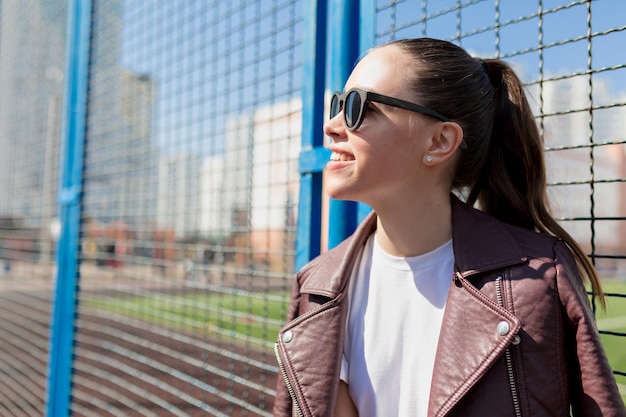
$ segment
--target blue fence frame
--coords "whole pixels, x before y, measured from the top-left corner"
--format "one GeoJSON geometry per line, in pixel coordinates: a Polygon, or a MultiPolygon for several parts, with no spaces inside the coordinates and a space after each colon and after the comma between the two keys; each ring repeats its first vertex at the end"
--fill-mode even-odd
{"type": "MultiPolygon", "coordinates": [[[[359,12],[360,6],[358,2],[348,2],[336,0],[332,2],[329,15],[329,48],[330,52],[329,63],[329,91],[342,91],[345,83],[355,63],[358,59],[360,52],[352,46],[359,44],[359,12]]],[[[343,201],[331,200],[329,206],[329,220],[333,226],[329,229],[328,242],[329,249],[342,242],[354,229],[357,223],[357,203],[349,201],[343,201]]]]}
{"type": "Polygon", "coordinates": [[[78,277],[78,262],[84,144],[87,109],[87,89],[91,16],[91,0],[71,0],[68,5],[68,21],[65,99],[63,118],[65,122],[62,138],[61,171],[59,189],[58,209],[61,226],[61,232],[56,253],[57,273],[55,285],[51,326],[47,389],[46,416],[51,417],[67,416],[70,404],[72,367],[72,356],[74,341],[74,326],[78,277]]]}
{"type": "Polygon", "coordinates": [[[303,105],[302,122],[302,149],[299,159],[300,184],[296,246],[296,268],[299,269],[311,259],[320,253],[321,239],[321,221],[322,199],[321,191],[322,185],[322,171],[329,155],[328,151],[323,145],[323,133],[317,127],[322,125],[324,118],[323,110],[324,102],[326,56],[325,54],[327,37],[324,29],[328,7],[326,0],[308,2],[308,9],[306,26],[305,59],[303,67],[303,81],[302,101],[303,105]]]}

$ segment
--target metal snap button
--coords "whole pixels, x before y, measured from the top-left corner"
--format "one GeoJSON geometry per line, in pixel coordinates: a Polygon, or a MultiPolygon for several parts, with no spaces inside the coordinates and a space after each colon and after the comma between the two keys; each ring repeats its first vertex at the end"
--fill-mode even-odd
{"type": "Polygon", "coordinates": [[[291,330],[288,330],[283,334],[282,339],[284,343],[289,343],[293,338],[293,334],[291,330]]]}
{"type": "Polygon", "coordinates": [[[510,330],[510,326],[509,325],[506,321],[502,321],[498,323],[497,328],[497,334],[501,336],[503,336],[507,335],[510,330]]]}
{"type": "Polygon", "coordinates": [[[511,343],[514,345],[519,345],[521,341],[521,337],[519,335],[515,335],[511,343]]]}

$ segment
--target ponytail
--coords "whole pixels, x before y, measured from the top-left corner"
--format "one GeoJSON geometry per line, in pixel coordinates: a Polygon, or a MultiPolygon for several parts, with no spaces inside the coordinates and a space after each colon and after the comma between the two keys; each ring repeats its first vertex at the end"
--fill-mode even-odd
{"type": "Polygon", "coordinates": [[[550,214],[547,192],[543,142],[520,80],[509,66],[499,59],[484,60],[486,70],[494,89],[494,117],[489,149],[487,159],[470,191],[467,201],[471,206],[477,202],[482,210],[505,222],[552,235],[564,241],[573,254],[583,276],[591,285],[594,296],[597,296],[604,309],[606,304],[598,275],[590,260],[575,240],[550,214]]]}
{"type": "Polygon", "coordinates": [[[498,59],[476,60],[461,48],[449,42],[428,38],[400,39],[392,42],[415,59],[414,90],[421,103],[437,110],[459,124],[462,128],[467,149],[460,150],[458,161],[452,180],[452,188],[469,191],[467,202],[470,206],[477,204],[484,211],[505,222],[558,237],[565,242],[573,254],[583,278],[590,282],[594,294],[605,308],[604,296],[597,273],[590,260],[576,242],[551,216],[548,202],[543,142],[524,92],[523,85],[514,72],[507,64],[498,59]]]}

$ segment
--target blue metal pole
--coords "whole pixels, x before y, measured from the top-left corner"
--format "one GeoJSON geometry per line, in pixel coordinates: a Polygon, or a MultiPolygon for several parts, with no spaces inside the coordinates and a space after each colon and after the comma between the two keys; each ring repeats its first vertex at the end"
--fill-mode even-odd
{"type": "Polygon", "coordinates": [[[91,21],[91,0],[68,0],[68,23],[66,61],[66,66],[63,143],[61,147],[62,153],[60,163],[61,168],[59,188],[58,211],[61,224],[61,232],[56,251],[57,274],[54,284],[54,297],[52,311],[49,358],[48,363],[46,417],[64,417],[70,414],[72,363],[74,340],[76,295],[78,284],[78,262],[79,234],[82,190],[83,156],[84,151],[90,31],[91,21]]]}
{"type": "Polygon", "coordinates": [[[310,260],[320,253],[321,241],[322,193],[322,171],[329,158],[329,151],[323,147],[323,134],[322,129],[324,117],[325,70],[326,64],[326,26],[327,0],[310,0],[304,3],[308,10],[305,14],[305,30],[302,97],[302,149],[299,160],[300,183],[295,265],[297,271],[310,260]]]}
{"type": "MultiPolygon", "coordinates": [[[[329,39],[330,58],[329,67],[329,87],[331,91],[342,91],[345,83],[351,72],[359,56],[359,2],[355,0],[332,0],[329,13],[330,30],[329,39]]],[[[349,201],[340,201],[331,199],[329,203],[329,230],[328,247],[332,248],[340,243],[353,232],[357,225],[357,203],[349,201]]]]}
{"type": "Polygon", "coordinates": [[[376,0],[360,0],[360,8],[359,12],[360,14],[359,37],[359,56],[361,56],[370,49],[375,46],[376,38],[376,0]]]}

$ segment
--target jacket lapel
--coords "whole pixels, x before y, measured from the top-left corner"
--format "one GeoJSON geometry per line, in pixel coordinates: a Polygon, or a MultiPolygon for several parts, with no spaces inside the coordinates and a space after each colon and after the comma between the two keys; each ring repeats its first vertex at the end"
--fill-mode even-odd
{"type": "Polygon", "coordinates": [[[440,334],[432,379],[429,409],[429,417],[446,415],[476,383],[502,354],[521,327],[520,322],[516,317],[472,285],[470,278],[474,275],[511,266],[526,261],[521,249],[503,225],[489,216],[470,207],[453,198],[453,242],[455,257],[455,277],[450,288],[440,334]],[[507,323],[509,331],[502,335],[497,332],[497,326],[503,322],[507,323]]]}
{"type": "Polygon", "coordinates": [[[338,247],[318,258],[306,267],[311,269],[301,273],[306,275],[298,291],[302,295],[320,295],[330,300],[317,308],[303,314],[288,323],[280,331],[276,347],[278,353],[282,359],[282,366],[291,385],[301,411],[304,416],[324,416],[333,414],[341,363],[345,332],[345,322],[348,305],[347,300],[348,282],[355,264],[361,253],[364,243],[375,228],[376,218],[372,212],[361,224],[352,237],[341,243],[338,247]],[[311,352],[311,346],[318,347],[315,351],[311,352]]]}
{"type": "Polygon", "coordinates": [[[485,296],[465,279],[458,277],[451,286],[443,319],[435,361],[431,386],[429,409],[429,417],[445,416],[489,369],[505,350],[521,327],[518,319],[485,296]],[[498,324],[506,322],[510,329],[504,336],[497,332],[498,324]]]}

